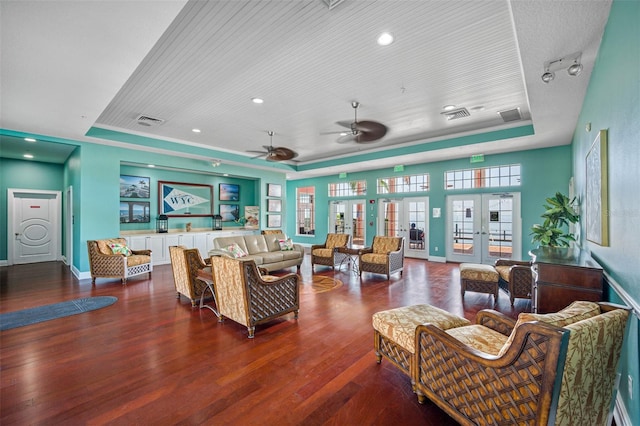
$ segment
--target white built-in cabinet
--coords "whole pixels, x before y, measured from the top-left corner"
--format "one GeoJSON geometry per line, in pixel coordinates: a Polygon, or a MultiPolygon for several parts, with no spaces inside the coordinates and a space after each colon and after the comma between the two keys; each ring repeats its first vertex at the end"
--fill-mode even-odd
{"type": "Polygon", "coordinates": [[[170,263],[169,247],[172,246],[182,245],[188,248],[198,248],[202,257],[206,258],[209,252],[213,247],[213,241],[215,238],[239,235],[248,235],[258,233],[254,230],[249,230],[239,229],[237,230],[207,231],[205,232],[177,232],[145,234],[123,234],[122,237],[126,239],[129,247],[133,250],[141,250],[148,249],[152,251],[152,263],[155,265],[166,264],[170,263]]]}

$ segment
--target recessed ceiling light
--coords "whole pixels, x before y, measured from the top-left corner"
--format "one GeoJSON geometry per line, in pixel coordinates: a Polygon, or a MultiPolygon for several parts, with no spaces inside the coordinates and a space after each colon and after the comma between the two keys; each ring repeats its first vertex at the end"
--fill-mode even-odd
{"type": "Polygon", "coordinates": [[[31,154],[24,154],[23,157],[25,158],[32,159],[35,157],[31,154]]]}
{"type": "Polygon", "coordinates": [[[255,104],[260,104],[264,103],[264,100],[260,98],[254,97],[253,99],[252,97],[252,102],[257,103],[255,104]]]}
{"type": "Polygon", "coordinates": [[[193,128],[192,131],[192,132],[197,133],[201,133],[201,130],[197,128],[193,128]]]}
{"type": "Polygon", "coordinates": [[[156,166],[152,164],[149,164],[148,166],[149,168],[153,168],[156,166]]]}
{"type": "Polygon", "coordinates": [[[394,38],[392,34],[387,32],[382,32],[384,33],[380,34],[377,40],[377,43],[382,46],[386,46],[392,44],[394,40],[394,38]]]}
{"type": "Polygon", "coordinates": [[[443,111],[451,111],[457,108],[456,107],[455,105],[446,105],[443,107],[443,111]]]}
{"type": "Polygon", "coordinates": [[[24,138],[25,141],[30,142],[36,142],[36,139],[27,137],[28,138],[24,138]]]}

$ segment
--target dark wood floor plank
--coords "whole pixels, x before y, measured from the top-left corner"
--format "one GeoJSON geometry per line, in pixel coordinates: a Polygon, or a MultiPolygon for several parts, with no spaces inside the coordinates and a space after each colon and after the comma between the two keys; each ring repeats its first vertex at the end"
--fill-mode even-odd
{"type": "MultiPolygon", "coordinates": [[[[247,339],[247,328],[228,320],[220,324],[210,310],[192,309],[188,299],[176,299],[170,264],[155,267],[152,278],[136,277],[123,287],[118,280],[99,279],[94,287],[89,280],[77,281],[62,262],[51,262],[0,268],[0,309],[2,313],[84,297],[112,295],[119,299],[113,306],[0,333],[0,423],[4,425],[41,424],[95,424],[336,425],[365,424],[388,425],[448,425],[456,423],[431,403],[418,404],[408,379],[387,361],[377,365],[373,349],[372,314],[381,310],[426,302],[473,320],[479,310],[494,307],[491,295],[469,292],[461,299],[457,265],[407,259],[404,275],[394,274],[388,282],[385,276],[365,273],[361,279],[344,267],[340,272],[319,266],[315,274],[338,278],[344,285],[329,292],[315,293],[310,285],[313,274],[306,258],[301,273],[303,283],[299,320],[288,315],[257,327],[255,339],[247,339]]],[[[513,309],[506,294],[502,293],[495,308],[512,317],[531,308],[529,300],[517,300],[513,309]]]]}

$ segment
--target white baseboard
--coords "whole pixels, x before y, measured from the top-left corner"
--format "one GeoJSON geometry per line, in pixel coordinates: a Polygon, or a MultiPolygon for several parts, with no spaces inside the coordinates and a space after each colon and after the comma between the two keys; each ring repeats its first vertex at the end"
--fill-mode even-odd
{"type": "Polygon", "coordinates": [[[442,263],[446,263],[446,257],[436,256],[429,256],[428,260],[434,262],[442,263]]]}
{"type": "Polygon", "coordinates": [[[8,266],[8,260],[0,260],[0,267],[8,266]]]}
{"type": "Polygon", "coordinates": [[[624,402],[620,396],[620,394],[617,394],[614,411],[614,416],[615,422],[617,426],[633,426],[624,402]]]}

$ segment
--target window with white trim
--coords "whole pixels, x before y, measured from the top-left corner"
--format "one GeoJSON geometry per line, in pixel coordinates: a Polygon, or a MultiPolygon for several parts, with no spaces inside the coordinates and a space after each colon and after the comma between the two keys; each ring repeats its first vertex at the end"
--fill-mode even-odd
{"type": "Polygon", "coordinates": [[[429,174],[412,175],[400,176],[382,178],[377,179],[377,193],[380,194],[407,193],[429,191],[429,174]]]}
{"type": "Polygon", "coordinates": [[[445,190],[481,188],[491,188],[517,186],[521,185],[521,164],[513,164],[500,166],[480,168],[446,171],[445,174],[445,190]]]}
{"type": "Polygon", "coordinates": [[[328,183],[328,197],[344,197],[364,195],[366,194],[366,180],[360,180],[356,181],[333,183],[328,183]]]}

